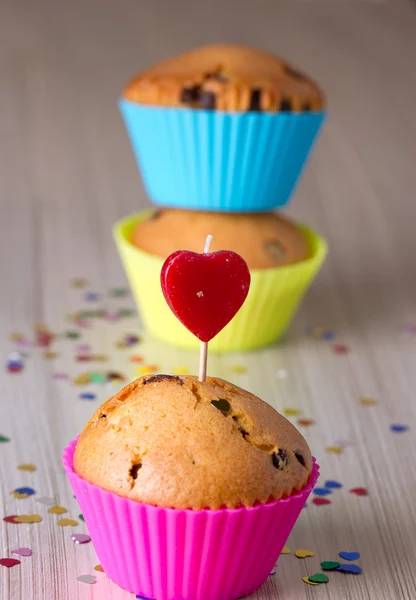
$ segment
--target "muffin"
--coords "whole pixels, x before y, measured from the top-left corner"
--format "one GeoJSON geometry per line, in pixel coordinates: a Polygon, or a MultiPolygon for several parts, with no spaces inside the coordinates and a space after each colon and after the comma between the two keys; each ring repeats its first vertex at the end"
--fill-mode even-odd
{"type": "Polygon", "coordinates": [[[137,247],[146,252],[165,258],[180,248],[196,252],[202,252],[201,245],[209,233],[213,235],[211,251],[220,250],[226,248],[235,252],[242,256],[250,269],[261,269],[279,267],[299,262],[308,257],[308,246],[305,238],[299,229],[288,220],[273,213],[221,213],[177,210],[173,209],[161,209],[154,212],[144,221],[138,223],[133,231],[132,240],[137,247]]]}
{"type": "Polygon", "coordinates": [[[269,53],[245,46],[215,45],[201,48],[162,62],[141,72],[125,87],[119,104],[148,194],[153,202],[164,206],[219,211],[265,211],[287,204],[324,118],[325,99],[319,86],[296,67],[269,53]]]}
{"type": "Polygon", "coordinates": [[[249,594],[263,583],[273,567],[300,512],[318,477],[319,470],[303,437],[287,420],[259,398],[221,379],[209,378],[201,384],[196,377],[156,375],[142,377],[128,385],[109,400],[96,412],[79,438],[65,449],[63,462],[104,571],[119,586],[142,597],[164,600],[232,600],[249,594]]]}
{"type": "MultiPolygon", "coordinates": [[[[222,249],[233,250],[243,255],[250,268],[251,284],[246,301],[232,321],[210,342],[210,351],[219,353],[250,350],[269,345],[276,342],[287,328],[303,297],[324,261],[327,251],[326,241],[313,231],[301,226],[295,225],[306,245],[306,257],[296,262],[301,255],[304,247],[298,237],[293,236],[292,224],[286,232],[285,221],[272,219],[277,225],[281,242],[287,252],[291,252],[291,263],[269,268],[253,268],[255,254],[254,249],[261,251],[254,241],[250,247],[254,251],[249,256],[231,230],[229,243],[223,233],[217,231],[224,241],[222,249]]],[[[163,212],[153,223],[149,218],[154,213],[146,211],[118,221],[114,228],[114,238],[145,328],[153,336],[167,343],[180,348],[198,350],[199,342],[174,316],[166,304],[160,285],[160,273],[164,260],[170,252],[170,246],[166,248],[166,254],[162,255],[161,245],[143,232],[151,232],[159,219],[175,219],[174,211],[163,212]],[[149,244],[146,250],[138,247],[135,242],[141,245],[149,244]],[[140,223],[144,223],[142,233],[140,223]]],[[[178,237],[174,249],[190,250],[189,243],[191,234],[185,227],[170,234],[178,237]]],[[[201,253],[206,235],[213,232],[201,229],[200,237],[195,236],[194,249],[201,253]]],[[[220,247],[214,235],[211,245],[214,250],[220,247]]],[[[280,246],[276,247],[276,256],[280,255],[280,246]]],[[[250,223],[242,215],[241,222],[250,223]]],[[[191,215],[182,219],[199,218],[191,215]]],[[[212,225],[217,217],[213,215],[212,225]]]]}

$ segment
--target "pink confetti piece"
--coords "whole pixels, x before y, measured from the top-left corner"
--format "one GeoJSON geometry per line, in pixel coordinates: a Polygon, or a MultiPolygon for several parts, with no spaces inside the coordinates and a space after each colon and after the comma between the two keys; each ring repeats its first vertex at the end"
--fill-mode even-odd
{"type": "Polygon", "coordinates": [[[32,556],[32,551],[30,548],[26,547],[22,547],[11,551],[12,554],[23,557],[28,557],[32,556]]]}
{"type": "Polygon", "coordinates": [[[72,541],[73,541],[77,544],[85,544],[91,542],[91,538],[89,535],[85,534],[73,534],[72,537],[72,541]]]}
{"type": "Polygon", "coordinates": [[[68,380],[69,378],[68,374],[59,372],[57,372],[52,374],[52,379],[57,380],[68,380]]]}

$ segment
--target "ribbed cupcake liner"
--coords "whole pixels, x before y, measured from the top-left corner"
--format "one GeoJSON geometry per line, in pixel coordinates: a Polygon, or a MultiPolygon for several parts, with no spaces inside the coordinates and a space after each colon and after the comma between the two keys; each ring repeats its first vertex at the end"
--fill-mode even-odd
{"type": "Polygon", "coordinates": [[[249,594],[262,585],[273,567],[319,475],[319,468],[315,461],[310,480],[302,491],[287,498],[248,508],[209,510],[178,510],[147,505],[124,498],[91,484],[77,475],[73,468],[73,456],[77,440],[68,445],[63,454],[63,464],[80,507],[99,559],[105,572],[111,580],[124,589],[149,599],[166,600],[232,600],[249,594]]]}
{"type": "Polygon", "coordinates": [[[285,205],[289,200],[324,119],[325,112],[297,113],[229,113],[214,111],[146,106],[120,99],[119,105],[148,195],[155,204],[186,209],[222,211],[264,211],[285,205]]]}
{"type": "MultiPolygon", "coordinates": [[[[301,300],[324,261],[327,251],[326,241],[311,230],[301,227],[311,251],[311,256],[302,262],[279,268],[251,270],[251,285],[247,299],[235,317],[210,343],[210,351],[221,353],[225,352],[249,350],[265,346],[277,341],[287,328],[301,300]]],[[[143,212],[116,223],[114,230],[115,241],[146,330],[155,337],[171,345],[187,349],[198,349],[199,342],[176,318],[168,307],[161,291],[160,276],[163,260],[139,249],[131,242],[132,232],[136,224],[148,216],[149,212],[143,212]]]]}

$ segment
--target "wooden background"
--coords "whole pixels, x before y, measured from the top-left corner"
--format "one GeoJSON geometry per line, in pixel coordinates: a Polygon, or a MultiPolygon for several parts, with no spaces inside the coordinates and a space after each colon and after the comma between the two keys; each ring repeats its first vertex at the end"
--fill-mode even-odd
{"type": "MultiPolygon", "coordinates": [[[[149,63],[194,46],[217,41],[246,42],[278,52],[310,72],[328,92],[330,116],[287,214],[322,231],[330,245],[330,256],[281,346],[243,356],[211,357],[209,370],[257,393],[278,408],[296,407],[317,423],[302,429],[322,467],[322,476],[343,482],[329,506],[307,506],[289,540],[289,547],[315,550],[315,558],[281,557],[276,574],[254,595],[260,600],[374,600],[415,600],[416,474],[415,436],[416,338],[409,325],[416,323],[415,269],[416,177],[416,5],[404,0],[320,0],[196,1],[82,0],[63,2],[48,0],[3,0],[0,4],[0,171],[1,193],[0,248],[1,297],[0,348],[4,365],[15,346],[9,339],[14,330],[33,338],[34,323],[45,322],[55,333],[70,328],[66,315],[82,308],[133,306],[130,299],[109,299],[109,288],[127,285],[110,234],[113,221],[148,204],[115,102],[123,84],[138,70],[149,63]],[[339,550],[359,550],[363,575],[330,574],[330,583],[314,588],[303,583],[300,577],[318,572],[320,560],[336,559],[339,550]],[[307,326],[321,326],[336,333],[336,342],[349,345],[345,356],[334,353],[333,344],[304,334],[307,326]],[[79,275],[88,279],[87,289],[73,289],[69,281],[79,275]],[[84,301],[86,290],[105,294],[97,305],[84,301]],[[347,491],[354,486],[367,486],[369,497],[356,497],[347,491]],[[390,430],[391,423],[405,423],[410,429],[401,435],[390,430]],[[326,446],[345,445],[341,455],[326,453],[326,446]],[[361,406],[362,396],[377,399],[375,406],[361,406]],[[244,374],[233,372],[235,364],[248,367],[244,374]]],[[[70,382],[52,379],[56,371],[74,376],[86,370],[114,369],[133,379],[136,367],[127,360],[134,350],[164,371],[183,366],[196,370],[197,356],[171,350],[147,338],[139,347],[121,351],[114,346],[117,337],[138,327],[136,318],[114,322],[96,319],[80,340],[57,339],[52,348],[59,356],[48,361],[39,349],[29,348],[23,373],[1,372],[0,433],[12,440],[0,445],[1,515],[39,513],[43,523],[14,525],[0,521],[0,551],[7,558],[14,547],[28,545],[34,554],[10,570],[0,566],[0,598],[6,600],[120,600],[130,597],[93,569],[97,562],[92,545],[74,546],[70,528],[61,528],[37,498],[52,495],[76,517],[79,512],[60,466],[60,454],[65,443],[79,432],[94,409],[116,389],[112,384],[87,388],[98,392],[97,401],[80,401],[81,389],[70,382]],[[78,364],[74,358],[78,343],[91,343],[95,352],[111,355],[109,364],[78,364]],[[28,484],[38,492],[28,499],[15,500],[9,491],[28,484]],[[76,577],[90,572],[98,576],[95,586],[77,582],[76,577]],[[36,473],[21,473],[16,466],[27,461],[37,465],[36,473]]],[[[82,522],[74,531],[86,531],[82,522]]]]}

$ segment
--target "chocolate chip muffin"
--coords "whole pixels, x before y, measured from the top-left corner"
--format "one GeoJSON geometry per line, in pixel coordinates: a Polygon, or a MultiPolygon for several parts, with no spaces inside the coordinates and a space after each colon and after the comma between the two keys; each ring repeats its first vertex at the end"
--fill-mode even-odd
{"type": "Polygon", "coordinates": [[[133,232],[132,241],[139,248],[164,259],[179,248],[202,253],[204,241],[209,233],[213,235],[211,251],[226,249],[235,251],[243,257],[251,269],[259,269],[279,267],[299,262],[308,257],[308,245],[303,235],[297,227],[288,220],[271,212],[250,214],[205,212],[168,209],[162,209],[154,212],[145,220],[137,224],[133,232]]]}
{"type": "Polygon", "coordinates": [[[248,506],[292,495],[305,486],[312,471],[312,458],[307,443],[293,425],[266,403],[252,394],[221,379],[209,378],[203,384],[192,376],[155,375],[142,377],[129,384],[98,409],[79,438],[74,457],[74,469],[79,476],[93,484],[122,496],[148,504],[164,507],[197,509],[248,506]]]}
{"type": "Polygon", "coordinates": [[[301,112],[322,111],[324,104],[324,96],[318,85],[298,69],[270,53],[246,46],[224,44],[204,47],[164,61],[141,72],[126,86],[123,95],[126,100],[146,105],[176,107],[180,106],[202,109],[225,111],[301,112]]]}

